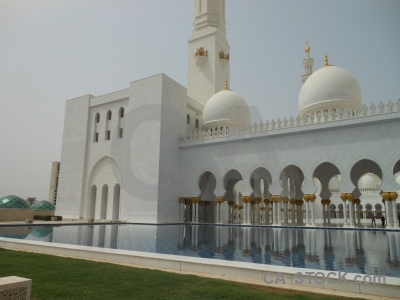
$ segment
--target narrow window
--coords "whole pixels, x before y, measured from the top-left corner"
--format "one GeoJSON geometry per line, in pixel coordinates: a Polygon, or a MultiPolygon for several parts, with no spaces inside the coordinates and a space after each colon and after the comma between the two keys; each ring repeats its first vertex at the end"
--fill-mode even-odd
{"type": "Polygon", "coordinates": [[[186,123],[189,124],[190,124],[190,116],[191,115],[187,114],[186,123]]]}
{"type": "Polygon", "coordinates": [[[199,127],[199,121],[200,120],[196,119],[195,124],[195,128],[198,129],[199,127]]]}
{"type": "Polygon", "coordinates": [[[98,142],[99,133],[99,129],[100,123],[99,125],[100,119],[100,115],[98,112],[95,116],[94,133],[94,142],[98,142]]]}
{"type": "Polygon", "coordinates": [[[123,125],[124,113],[124,109],[122,106],[119,111],[118,129],[118,138],[122,138],[123,136],[123,125]]]}
{"type": "Polygon", "coordinates": [[[111,122],[112,114],[110,109],[107,113],[106,131],[106,137],[105,135],[106,140],[110,140],[111,134],[111,122]]]}

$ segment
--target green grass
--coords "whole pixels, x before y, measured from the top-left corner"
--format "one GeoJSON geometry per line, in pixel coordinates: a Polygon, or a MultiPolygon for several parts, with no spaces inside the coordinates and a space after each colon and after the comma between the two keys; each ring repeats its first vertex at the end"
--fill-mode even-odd
{"type": "Polygon", "coordinates": [[[144,269],[98,262],[25,252],[5,250],[0,248],[0,277],[13,275],[32,279],[32,299],[148,299],[264,299],[319,299],[323,296],[326,300],[335,299],[346,299],[337,297],[331,297],[273,288],[266,286],[258,286],[188,275],[184,275],[154,270],[144,269]]]}

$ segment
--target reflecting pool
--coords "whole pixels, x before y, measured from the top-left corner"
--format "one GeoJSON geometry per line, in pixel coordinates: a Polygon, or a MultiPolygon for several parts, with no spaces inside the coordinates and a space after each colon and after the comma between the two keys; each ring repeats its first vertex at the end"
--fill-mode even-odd
{"type": "Polygon", "coordinates": [[[369,231],[361,230],[280,228],[200,225],[144,225],[114,224],[112,225],[76,225],[60,226],[0,227],[0,236],[11,238],[119,249],[187,256],[276,265],[280,266],[337,271],[342,271],[354,273],[383,275],[400,278],[400,232],[369,231]]]}

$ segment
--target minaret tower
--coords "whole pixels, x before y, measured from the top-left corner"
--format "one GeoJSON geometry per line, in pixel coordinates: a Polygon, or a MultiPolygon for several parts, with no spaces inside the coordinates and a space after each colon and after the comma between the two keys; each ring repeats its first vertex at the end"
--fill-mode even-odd
{"type": "Polygon", "coordinates": [[[310,58],[310,49],[309,44],[307,39],[305,49],[306,57],[307,58],[303,59],[303,65],[305,69],[305,73],[302,75],[301,80],[303,84],[313,72],[312,67],[313,69],[314,59],[312,58],[310,58]]]}
{"type": "Polygon", "coordinates": [[[194,0],[194,15],[193,32],[188,42],[188,85],[187,90],[188,96],[205,106],[209,98],[218,92],[224,89],[224,84],[227,79],[229,83],[229,46],[226,35],[225,18],[225,0],[194,0]]]}

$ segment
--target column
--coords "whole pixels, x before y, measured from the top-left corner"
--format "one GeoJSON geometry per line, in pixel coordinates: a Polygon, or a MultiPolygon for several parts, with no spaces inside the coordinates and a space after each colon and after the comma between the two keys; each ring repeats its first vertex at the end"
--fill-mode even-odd
{"type": "Polygon", "coordinates": [[[355,217],[354,206],[355,202],[354,201],[353,196],[352,194],[348,194],[349,206],[349,215],[350,219],[349,226],[347,227],[354,228],[355,226],[355,217]]]}
{"type": "Polygon", "coordinates": [[[260,224],[260,208],[261,198],[255,198],[254,200],[255,204],[254,208],[255,220],[255,224],[260,224]]]}
{"type": "Polygon", "coordinates": [[[271,224],[275,226],[279,226],[281,225],[280,214],[280,208],[281,196],[279,195],[273,195],[271,198],[271,199],[273,203],[273,224],[271,224]]]}
{"type": "Polygon", "coordinates": [[[314,203],[316,198],[315,194],[310,194],[309,197],[311,209],[310,224],[311,227],[316,227],[315,223],[314,208],[314,203]]]}
{"type": "Polygon", "coordinates": [[[271,203],[270,199],[264,199],[265,209],[265,223],[269,225],[270,222],[269,217],[270,201],[271,203]]]}
{"type": "Polygon", "coordinates": [[[397,210],[397,206],[396,199],[398,198],[398,194],[395,192],[391,192],[390,195],[392,201],[393,215],[394,220],[393,223],[394,228],[399,228],[400,226],[398,218],[397,210]]]}
{"type": "Polygon", "coordinates": [[[329,199],[325,199],[327,200],[326,204],[327,202],[327,207],[328,225],[332,224],[331,223],[330,217],[331,219],[330,212],[330,206],[331,200],[329,199]]]}
{"type": "Polygon", "coordinates": [[[292,212],[291,211],[292,215],[291,218],[292,222],[290,223],[295,224],[296,222],[296,199],[290,199],[290,201],[292,212]]]}
{"type": "Polygon", "coordinates": [[[243,224],[248,225],[250,225],[250,210],[251,196],[242,196],[243,208],[243,224]]]}
{"type": "Polygon", "coordinates": [[[326,206],[327,202],[326,200],[328,199],[323,199],[321,200],[322,208],[323,224],[326,225],[327,223],[327,213],[326,206]]]}
{"type": "Polygon", "coordinates": [[[255,201],[253,200],[251,200],[250,205],[250,223],[253,224],[255,223],[255,201]]]}
{"type": "Polygon", "coordinates": [[[288,205],[289,199],[287,197],[283,197],[282,200],[284,213],[283,211],[283,222],[284,224],[288,224],[288,205]]]}
{"type": "Polygon", "coordinates": [[[344,217],[344,223],[343,227],[345,228],[348,227],[347,222],[347,195],[349,194],[343,193],[340,196],[340,197],[344,203],[343,205],[344,205],[343,209],[344,217]]]}
{"type": "Polygon", "coordinates": [[[216,224],[221,224],[223,223],[223,219],[222,215],[221,206],[224,201],[224,197],[220,196],[216,197],[216,205],[217,203],[216,212],[216,224]]]}
{"type": "Polygon", "coordinates": [[[310,217],[309,202],[310,201],[309,197],[310,195],[305,193],[304,198],[306,205],[305,204],[306,210],[306,222],[305,226],[308,227],[311,225],[310,217]]]}
{"type": "Polygon", "coordinates": [[[199,204],[201,200],[199,197],[194,197],[193,199],[195,210],[194,219],[194,223],[199,223],[199,204]]]}
{"type": "Polygon", "coordinates": [[[185,221],[185,198],[183,197],[179,197],[180,209],[180,223],[184,223],[185,221]]]}
{"type": "Polygon", "coordinates": [[[360,217],[360,206],[361,200],[359,199],[355,199],[354,202],[356,206],[356,214],[357,218],[356,216],[357,224],[359,225],[361,224],[360,217]]]}
{"type": "Polygon", "coordinates": [[[191,202],[192,213],[191,218],[191,223],[196,223],[196,197],[192,197],[191,202]]]}

